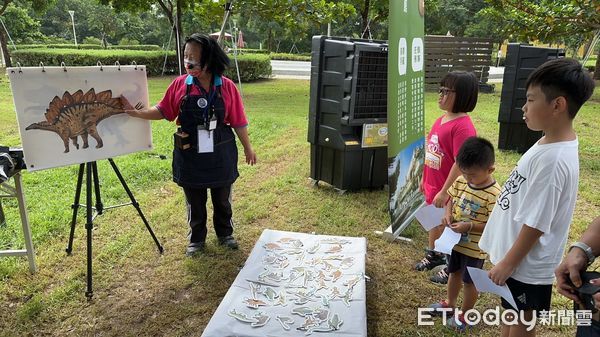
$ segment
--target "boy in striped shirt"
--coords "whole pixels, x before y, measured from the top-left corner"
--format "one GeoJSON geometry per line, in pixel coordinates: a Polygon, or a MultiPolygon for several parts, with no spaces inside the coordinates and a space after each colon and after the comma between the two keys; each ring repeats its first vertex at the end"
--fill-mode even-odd
{"type": "Polygon", "coordinates": [[[430,308],[436,309],[435,313],[442,314],[437,309],[456,307],[457,298],[464,282],[464,296],[460,314],[455,317],[450,317],[446,323],[446,326],[463,332],[468,327],[464,320],[463,313],[474,307],[478,294],[466,267],[482,268],[487,254],[479,248],[478,244],[489,215],[492,211],[501,188],[492,175],[495,169],[494,149],[491,143],[485,139],[478,137],[470,137],[462,145],[457,155],[456,162],[462,174],[457,178],[448,191],[451,198],[446,206],[446,211],[442,223],[450,227],[454,232],[461,233],[461,241],[454,246],[448,262],[449,279],[447,285],[447,299],[431,305],[430,308]]]}

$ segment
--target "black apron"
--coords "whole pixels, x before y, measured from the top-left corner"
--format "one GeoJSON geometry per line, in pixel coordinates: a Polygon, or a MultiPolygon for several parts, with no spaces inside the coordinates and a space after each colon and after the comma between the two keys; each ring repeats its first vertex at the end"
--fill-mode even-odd
{"type": "Polygon", "coordinates": [[[191,147],[185,150],[175,147],[173,153],[173,180],[182,187],[205,188],[223,187],[233,184],[239,175],[237,167],[238,157],[237,148],[232,128],[224,123],[225,110],[224,103],[221,93],[221,77],[215,77],[211,91],[207,93],[194,78],[194,84],[187,84],[186,95],[181,102],[178,119],[182,130],[189,135],[191,147]],[[216,118],[217,125],[212,134],[213,146],[213,153],[198,153],[198,128],[206,128],[206,123],[216,118]],[[200,95],[189,95],[193,85],[197,86],[201,93],[200,95]],[[198,101],[203,98],[208,102],[208,106],[203,109],[198,105],[198,101]]]}

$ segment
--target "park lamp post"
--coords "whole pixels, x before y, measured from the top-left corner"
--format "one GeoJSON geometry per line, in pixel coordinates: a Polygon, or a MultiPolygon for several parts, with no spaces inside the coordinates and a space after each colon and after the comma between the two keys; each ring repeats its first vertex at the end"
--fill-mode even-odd
{"type": "Polygon", "coordinates": [[[76,13],[72,10],[67,11],[69,12],[71,18],[73,30],[74,40],[75,46],[77,49],[77,42],[75,29],[74,18],[74,13],[76,13]]]}

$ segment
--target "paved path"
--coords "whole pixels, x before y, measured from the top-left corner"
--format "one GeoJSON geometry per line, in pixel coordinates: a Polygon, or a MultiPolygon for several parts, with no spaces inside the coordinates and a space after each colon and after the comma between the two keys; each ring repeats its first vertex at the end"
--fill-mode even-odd
{"type": "MultiPolygon", "coordinates": [[[[272,68],[272,72],[275,78],[283,78],[306,79],[310,79],[310,71],[311,63],[304,61],[292,61],[272,60],[271,63],[272,68]]],[[[491,67],[490,70],[489,82],[496,83],[501,83],[504,71],[504,67],[491,67]]]]}

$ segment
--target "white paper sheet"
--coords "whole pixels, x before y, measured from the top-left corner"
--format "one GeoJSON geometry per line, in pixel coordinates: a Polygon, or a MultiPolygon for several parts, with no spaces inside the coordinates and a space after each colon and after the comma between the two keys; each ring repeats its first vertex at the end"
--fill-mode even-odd
{"type": "Polygon", "coordinates": [[[476,268],[471,267],[467,267],[468,271],[473,282],[476,288],[480,292],[489,292],[500,296],[510,303],[514,309],[517,309],[517,306],[511,292],[507,285],[501,286],[497,285],[490,279],[488,275],[488,271],[476,268]]]}
{"type": "Polygon", "coordinates": [[[429,231],[437,226],[441,224],[441,220],[444,214],[444,208],[437,208],[432,204],[423,207],[418,210],[415,214],[415,216],[419,222],[426,231],[429,231]]]}
{"type": "MultiPolygon", "coordinates": [[[[145,66],[123,66],[81,67],[31,67],[7,68],[15,105],[22,144],[28,171],[34,171],[75,164],[91,162],[135,152],[152,149],[152,135],[150,121],[128,116],[126,113],[119,113],[94,122],[96,132],[95,137],[89,132],[91,124],[87,124],[85,133],[81,129],[71,130],[72,126],[54,129],[53,131],[32,126],[47,121],[45,113],[54,100],[61,100],[66,95],[72,98],[80,89],[83,94],[92,94],[90,90],[97,94],[109,92],[111,98],[117,98],[121,96],[127,99],[131,106],[148,106],[148,90],[145,66]],[[65,133],[67,129],[71,132],[67,137],[65,133]]],[[[78,105],[67,99],[64,104],[72,107],[70,111],[85,111],[75,109],[78,105]]]]}
{"type": "MultiPolygon", "coordinates": [[[[316,289],[314,285],[316,278],[308,283],[306,288],[291,287],[289,283],[298,283],[302,277],[293,282],[290,279],[292,269],[298,267],[318,270],[324,260],[335,268],[330,271],[322,271],[327,275],[334,272],[343,263],[336,256],[353,259],[353,263],[340,268],[342,275],[337,281],[327,279],[328,289],[316,290],[315,294],[328,294],[335,286],[342,295],[348,288],[347,281],[364,274],[366,255],[366,238],[318,235],[270,230],[266,228],[257,241],[244,266],[236,278],[203,332],[202,337],[277,337],[306,336],[308,332],[296,329],[305,323],[305,317],[292,313],[293,309],[304,307],[315,308],[323,307],[321,297],[304,304],[297,304],[293,302],[297,296],[293,294],[299,290],[307,291],[316,289]],[[268,281],[274,285],[261,284],[256,297],[268,303],[258,309],[249,308],[243,303],[244,299],[253,298],[249,280],[258,280],[267,269],[281,273],[284,278],[280,281],[268,281]],[[228,314],[233,310],[247,316],[252,316],[261,312],[271,317],[263,327],[254,327],[250,324],[239,321],[228,314]],[[283,292],[287,298],[285,305],[272,305],[262,291],[271,288],[278,293],[283,292]],[[279,270],[268,267],[267,257],[284,257],[289,264],[279,270]],[[290,317],[295,322],[290,324],[290,330],[285,330],[277,319],[277,315],[290,317]],[[303,245],[297,249],[304,251],[304,254],[293,254],[294,249],[288,249],[290,240],[300,240],[303,245]],[[270,244],[288,248],[279,250],[269,251],[265,247],[270,244]],[[333,241],[343,241],[341,252],[332,252],[340,246],[333,241]],[[312,261],[317,262],[313,267],[312,261]]],[[[330,311],[330,318],[336,313],[343,323],[338,330],[327,333],[314,332],[311,336],[367,336],[366,313],[366,284],[362,275],[353,289],[349,305],[345,305],[341,297],[332,298],[326,309],[330,311]]]]}
{"type": "Polygon", "coordinates": [[[445,227],[444,231],[439,239],[438,238],[435,242],[434,250],[441,253],[447,254],[451,254],[453,247],[460,241],[461,237],[461,233],[457,233],[448,227],[445,227]]]}

